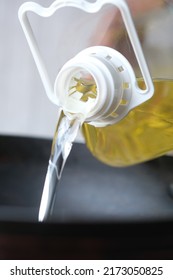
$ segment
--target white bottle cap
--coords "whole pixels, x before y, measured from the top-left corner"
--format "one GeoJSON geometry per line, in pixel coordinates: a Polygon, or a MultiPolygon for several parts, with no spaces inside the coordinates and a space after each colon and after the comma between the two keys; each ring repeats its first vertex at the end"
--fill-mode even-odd
{"type": "Polygon", "coordinates": [[[126,58],[120,53],[110,48],[102,46],[97,46],[86,49],[69,61],[63,66],[56,79],[54,89],[54,93],[56,96],[57,103],[68,117],[72,119],[77,118],[96,126],[103,126],[115,123],[122,119],[130,110],[148,99],[148,95],[143,93],[140,88],[138,88],[133,70],[126,58]],[[96,97],[89,97],[87,100],[83,101],[82,97],[84,93],[77,91],[77,81],[85,79],[87,76],[96,87],[96,97]],[[76,88],[75,92],[72,91],[76,88]]]}

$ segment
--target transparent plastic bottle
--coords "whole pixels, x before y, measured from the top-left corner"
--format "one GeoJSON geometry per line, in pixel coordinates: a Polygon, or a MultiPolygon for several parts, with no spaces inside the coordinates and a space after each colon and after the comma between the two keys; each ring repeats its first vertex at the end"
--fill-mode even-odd
{"type": "MultiPolygon", "coordinates": [[[[110,2],[99,18],[98,23],[92,30],[90,40],[90,46],[106,46],[107,55],[103,54],[105,48],[95,49],[90,49],[90,54],[84,60],[85,51],[78,55],[78,61],[73,65],[74,59],[66,64],[57,76],[53,90],[42,62],[38,61],[39,56],[36,48],[32,49],[35,44],[32,39],[29,43],[37,64],[44,85],[49,98],[56,104],[62,108],[64,113],[70,118],[81,117],[82,131],[87,147],[96,158],[107,164],[114,166],[126,166],[146,161],[160,156],[173,149],[173,112],[172,108],[173,94],[173,67],[172,63],[173,43],[171,28],[173,21],[172,1],[151,0],[139,1],[127,0],[137,31],[150,71],[154,86],[154,93],[152,97],[152,86],[146,70],[142,55],[135,51],[133,40],[133,34],[129,33],[132,29],[128,26],[128,21],[124,24],[125,17],[121,13],[121,5],[126,8],[125,2],[120,0],[110,2]],[[109,48],[118,50],[117,59],[112,61],[114,54],[109,48]],[[141,68],[139,56],[143,60],[141,68]],[[81,60],[86,67],[81,66],[81,60]],[[105,66],[109,69],[108,75],[105,66]]],[[[79,6],[94,14],[94,9],[106,3],[106,1],[99,0],[90,5],[88,1],[68,1],[63,1],[64,6],[73,2],[74,7],[79,6]]],[[[53,8],[59,2],[55,1],[53,8]]],[[[37,11],[43,11],[37,7],[37,11]]]]}
{"type": "MultiPolygon", "coordinates": [[[[135,3],[135,1],[128,1],[132,8],[132,11],[141,43],[150,69],[154,85],[154,94],[152,98],[144,103],[135,108],[122,120],[114,125],[101,128],[97,128],[84,123],[83,130],[87,146],[94,156],[105,163],[114,166],[126,166],[153,159],[173,150],[173,59],[173,40],[171,35],[171,29],[173,25],[173,1],[149,1],[138,1],[141,3],[135,3]]],[[[140,78],[140,73],[137,68],[137,66],[130,43],[120,22],[115,17],[110,24],[109,34],[102,38],[102,43],[107,43],[117,49],[127,57],[135,69],[138,74],[140,86],[143,86],[143,82],[140,78]],[[116,25],[118,30],[119,35],[116,34],[116,25]]]]}

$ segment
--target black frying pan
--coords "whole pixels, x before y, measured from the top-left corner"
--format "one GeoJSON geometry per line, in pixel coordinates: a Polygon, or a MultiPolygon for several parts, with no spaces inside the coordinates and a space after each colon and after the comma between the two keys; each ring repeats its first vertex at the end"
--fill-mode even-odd
{"type": "Polygon", "coordinates": [[[1,136],[0,141],[0,258],[43,258],[76,259],[87,258],[92,259],[125,258],[173,258],[173,244],[171,231],[173,216],[173,203],[171,190],[173,158],[169,157],[164,157],[142,164],[126,168],[114,168],[104,165],[93,158],[83,144],[75,144],[65,167],[62,178],[57,191],[57,197],[52,215],[47,223],[41,224],[37,222],[39,205],[51,147],[51,141],[42,139],[1,136]]]}

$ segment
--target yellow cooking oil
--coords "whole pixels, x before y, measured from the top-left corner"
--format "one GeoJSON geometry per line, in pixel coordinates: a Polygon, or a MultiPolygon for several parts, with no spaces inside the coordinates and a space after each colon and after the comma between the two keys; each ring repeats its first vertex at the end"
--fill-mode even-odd
{"type": "MultiPolygon", "coordinates": [[[[82,128],[87,147],[96,158],[106,164],[117,167],[123,167],[140,163],[156,158],[165,154],[169,151],[173,150],[173,80],[157,79],[153,79],[155,90],[153,97],[131,111],[126,117],[116,124],[103,127],[95,127],[89,124],[84,123],[82,128]]],[[[140,88],[144,88],[145,86],[143,81],[140,78],[138,81],[140,88]]],[[[84,92],[83,96],[87,96],[88,93],[84,92]]],[[[82,93],[82,88],[80,88],[80,89],[82,93]]],[[[90,91],[89,95],[91,95],[90,91]]]]}

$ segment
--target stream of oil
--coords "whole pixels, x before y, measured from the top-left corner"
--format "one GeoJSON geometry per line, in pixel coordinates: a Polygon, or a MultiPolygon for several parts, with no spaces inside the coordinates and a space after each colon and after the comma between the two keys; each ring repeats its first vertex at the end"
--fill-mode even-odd
{"type": "MultiPolygon", "coordinates": [[[[63,170],[67,159],[70,153],[72,146],[73,142],[77,135],[79,129],[81,125],[81,120],[77,119],[70,120],[67,116],[65,116],[62,110],[59,115],[58,122],[55,132],[52,144],[51,153],[45,180],[41,200],[39,211],[38,220],[42,222],[48,219],[52,215],[54,203],[56,198],[57,188],[63,170]]],[[[69,95],[70,96],[77,92],[81,94],[81,102],[87,102],[89,98],[95,98],[97,93],[96,89],[96,85],[90,80],[92,79],[86,80],[74,78],[75,85],[70,88],[69,95]]]]}
{"type": "Polygon", "coordinates": [[[42,222],[48,219],[52,214],[54,204],[56,197],[58,183],[59,183],[61,176],[63,170],[67,159],[70,153],[74,139],[75,139],[79,129],[80,122],[76,120],[70,120],[61,112],[55,132],[53,140],[49,162],[46,176],[40,205],[38,221],[42,222]]]}

